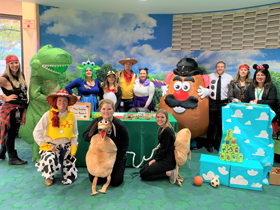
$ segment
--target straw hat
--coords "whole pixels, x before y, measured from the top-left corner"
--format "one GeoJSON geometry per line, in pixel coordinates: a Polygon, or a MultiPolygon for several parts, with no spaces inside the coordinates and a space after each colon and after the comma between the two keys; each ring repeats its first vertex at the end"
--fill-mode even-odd
{"type": "Polygon", "coordinates": [[[125,58],[127,59],[121,60],[118,62],[123,65],[128,62],[132,63],[133,66],[134,64],[138,63],[138,61],[134,59],[129,58],[125,58]]]}
{"type": "Polygon", "coordinates": [[[77,97],[75,96],[69,95],[68,91],[64,89],[62,89],[58,91],[57,90],[56,94],[51,94],[46,97],[46,102],[47,100],[48,104],[52,105],[53,101],[58,97],[67,97],[69,99],[68,106],[70,106],[74,105],[77,101],[77,97]]]}

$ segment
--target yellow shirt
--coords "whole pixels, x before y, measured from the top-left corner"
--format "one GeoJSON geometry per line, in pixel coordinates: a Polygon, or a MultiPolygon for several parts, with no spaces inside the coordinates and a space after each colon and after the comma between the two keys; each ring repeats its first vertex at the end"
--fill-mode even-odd
{"type": "MultiPolygon", "coordinates": [[[[122,99],[132,99],[134,97],[133,88],[135,77],[134,79],[134,75],[133,73],[132,78],[130,82],[128,84],[126,81],[124,75],[124,73],[122,72],[120,80],[120,82],[119,86],[121,87],[122,93],[122,99]]],[[[125,71],[124,69],[123,71],[125,71]]]]}
{"type": "Polygon", "coordinates": [[[52,120],[53,115],[52,111],[49,111],[49,127],[48,125],[46,136],[50,137],[53,141],[60,138],[66,138],[70,140],[71,138],[75,137],[73,130],[74,118],[74,113],[72,112],[67,111],[66,115],[63,117],[59,117],[59,121],[60,127],[54,127],[53,128],[51,118],[52,120]]]}

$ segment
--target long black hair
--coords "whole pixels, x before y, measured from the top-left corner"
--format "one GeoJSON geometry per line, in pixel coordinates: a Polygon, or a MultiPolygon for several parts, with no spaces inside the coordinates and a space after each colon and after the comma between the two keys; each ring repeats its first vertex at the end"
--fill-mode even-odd
{"type": "Polygon", "coordinates": [[[271,77],[269,72],[268,70],[269,66],[268,64],[264,64],[260,66],[261,65],[254,64],[252,68],[256,70],[254,74],[253,80],[252,84],[253,83],[254,88],[258,87],[258,82],[256,81],[256,77],[257,73],[261,72],[262,73],[266,76],[266,79],[264,83],[264,91],[267,95],[268,93],[268,92],[272,83],[271,77]]]}

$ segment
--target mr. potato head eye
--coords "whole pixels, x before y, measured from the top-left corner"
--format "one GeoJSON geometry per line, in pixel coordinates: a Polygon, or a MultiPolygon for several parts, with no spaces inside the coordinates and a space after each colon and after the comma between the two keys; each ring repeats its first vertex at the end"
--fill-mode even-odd
{"type": "Polygon", "coordinates": [[[187,92],[190,90],[191,86],[189,82],[186,81],[190,81],[194,82],[194,79],[191,77],[184,78],[184,83],[183,80],[181,77],[178,76],[174,78],[173,81],[176,81],[173,86],[175,92],[173,94],[176,99],[180,101],[184,101],[188,99],[189,98],[189,94],[187,92]]]}

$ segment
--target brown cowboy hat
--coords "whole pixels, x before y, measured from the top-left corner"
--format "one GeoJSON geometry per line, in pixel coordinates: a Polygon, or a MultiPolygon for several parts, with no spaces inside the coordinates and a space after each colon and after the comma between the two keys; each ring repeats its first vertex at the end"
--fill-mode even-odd
{"type": "Polygon", "coordinates": [[[68,106],[70,106],[74,105],[77,101],[77,97],[75,96],[69,95],[68,91],[64,89],[62,89],[58,91],[57,90],[56,94],[51,94],[46,97],[46,102],[47,100],[48,104],[52,105],[53,101],[58,97],[62,97],[60,96],[67,97],[69,99],[68,106]]]}
{"type": "Polygon", "coordinates": [[[125,58],[127,59],[121,60],[118,62],[123,65],[128,62],[132,63],[133,66],[134,64],[138,63],[138,61],[134,59],[129,58],[125,58]]]}

